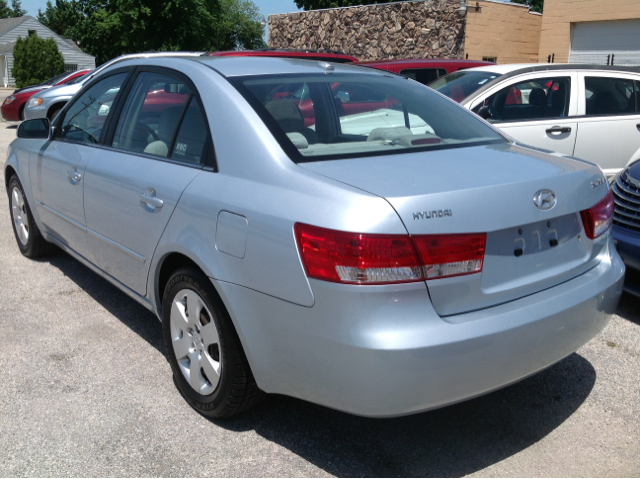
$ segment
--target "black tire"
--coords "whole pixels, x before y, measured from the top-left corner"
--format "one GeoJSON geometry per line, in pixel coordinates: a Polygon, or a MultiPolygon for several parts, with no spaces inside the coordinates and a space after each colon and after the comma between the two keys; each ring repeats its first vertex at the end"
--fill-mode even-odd
{"type": "Polygon", "coordinates": [[[55,117],[61,109],[62,109],[63,105],[54,105],[49,111],[47,117],[51,123],[53,121],[55,117]]]}
{"type": "MultiPolygon", "coordinates": [[[[214,418],[224,418],[246,411],[259,403],[266,395],[257,386],[236,331],[228,314],[209,279],[200,271],[193,267],[185,267],[174,272],[164,289],[162,312],[164,338],[167,358],[171,366],[177,387],[188,403],[203,415],[214,418]],[[192,387],[180,367],[174,348],[171,325],[171,312],[174,300],[179,301],[178,294],[187,290],[195,292],[201,299],[208,310],[203,309],[205,317],[210,316],[216,328],[219,341],[215,351],[220,362],[220,371],[219,380],[213,391],[204,395],[192,387]]],[[[202,311],[197,323],[204,329],[202,311]]],[[[203,370],[199,371],[203,373],[204,383],[208,380],[203,370]]],[[[198,354],[196,349],[191,350],[193,354],[198,354]]]]}
{"type": "Polygon", "coordinates": [[[36,224],[25,194],[22,185],[15,174],[10,179],[7,191],[9,198],[9,205],[12,225],[16,241],[22,254],[27,257],[32,258],[40,257],[49,253],[54,249],[54,245],[46,241],[42,236],[36,224]],[[27,219],[26,223],[28,235],[26,242],[21,239],[16,226],[16,222],[14,216],[16,213],[13,208],[12,197],[15,188],[19,191],[23,201],[22,212],[26,215],[27,219]]]}

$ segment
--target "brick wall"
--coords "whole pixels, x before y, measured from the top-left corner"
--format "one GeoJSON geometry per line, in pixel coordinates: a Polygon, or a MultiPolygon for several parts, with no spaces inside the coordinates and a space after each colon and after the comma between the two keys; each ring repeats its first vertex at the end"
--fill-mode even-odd
{"type": "Polygon", "coordinates": [[[499,64],[537,62],[542,20],[542,15],[529,12],[528,6],[491,1],[481,1],[477,2],[470,0],[468,4],[465,46],[465,57],[475,60],[481,60],[485,57],[496,58],[499,64]],[[473,7],[476,3],[482,8],[477,9],[473,7]]]}
{"type": "Polygon", "coordinates": [[[571,38],[571,23],[602,21],[640,19],[640,0],[545,0],[539,50],[539,62],[546,62],[548,55],[555,54],[555,62],[567,62],[569,57],[571,38]]]}

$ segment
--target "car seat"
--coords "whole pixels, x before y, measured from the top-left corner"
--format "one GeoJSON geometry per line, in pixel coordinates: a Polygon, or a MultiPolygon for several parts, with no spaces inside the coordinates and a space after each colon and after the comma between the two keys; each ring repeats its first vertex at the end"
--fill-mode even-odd
{"type": "Polygon", "coordinates": [[[318,142],[318,138],[315,131],[305,126],[304,118],[299,108],[294,101],[287,99],[277,99],[267,103],[265,107],[286,134],[296,132],[302,134],[310,145],[318,142]]]}

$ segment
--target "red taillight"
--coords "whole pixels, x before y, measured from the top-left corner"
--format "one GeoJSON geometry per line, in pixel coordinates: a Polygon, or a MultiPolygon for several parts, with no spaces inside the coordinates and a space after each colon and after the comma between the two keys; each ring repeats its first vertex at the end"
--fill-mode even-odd
{"type": "Polygon", "coordinates": [[[606,196],[598,203],[593,207],[587,210],[581,211],[581,214],[586,234],[588,238],[593,239],[597,238],[608,230],[612,223],[614,211],[614,200],[612,191],[610,190],[606,196]]]}
{"type": "Polygon", "coordinates": [[[487,234],[471,235],[435,235],[410,237],[406,235],[376,235],[341,232],[302,224],[295,224],[295,232],[303,263],[308,277],[334,282],[357,284],[386,284],[412,282],[457,275],[481,272],[487,234]]]}
{"type": "Polygon", "coordinates": [[[374,235],[340,232],[302,224],[295,224],[295,231],[304,266],[308,277],[329,281],[361,284],[370,283],[378,284],[421,281],[422,277],[416,253],[409,236],[395,235],[374,235]]]}
{"type": "Polygon", "coordinates": [[[424,271],[424,278],[429,279],[476,273],[482,271],[486,242],[486,233],[479,234],[439,235],[417,236],[413,237],[414,242],[421,257],[424,271]]]}

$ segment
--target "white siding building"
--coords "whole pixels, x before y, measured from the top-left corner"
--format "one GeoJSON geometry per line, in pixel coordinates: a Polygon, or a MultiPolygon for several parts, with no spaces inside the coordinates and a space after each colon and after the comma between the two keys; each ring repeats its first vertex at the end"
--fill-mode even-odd
{"type": "Polygon", "coordinates": [[[18,37],[26,38],[30,35],[36,35],[42,39],[53,38],[56,42],[65,62],[65,70],[69,71],[86,68],[95,68],[95,57],[85,53],[71,40],[61,37],[30,16],[0,19],[0,84],[6,87],[15,85],[15,81],[11,73],[13,66],[13,48],[18,37]]]}

